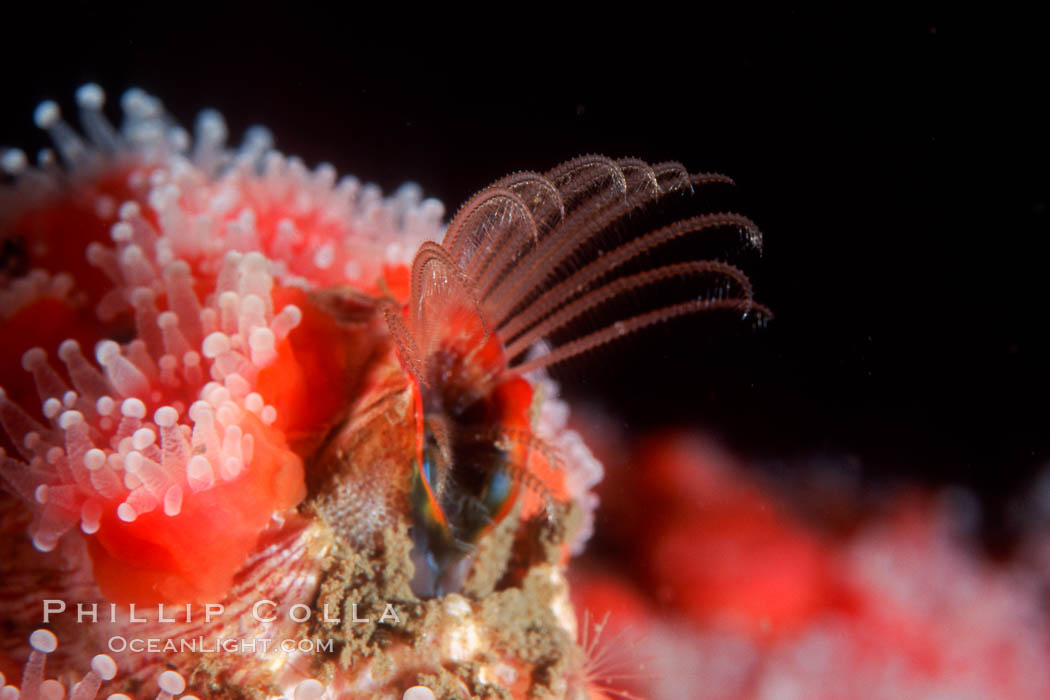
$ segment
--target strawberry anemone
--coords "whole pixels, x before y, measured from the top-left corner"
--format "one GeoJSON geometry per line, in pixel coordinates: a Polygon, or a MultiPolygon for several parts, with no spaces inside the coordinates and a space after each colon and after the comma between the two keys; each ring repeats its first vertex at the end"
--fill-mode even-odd
{"type": "Polygon", "coordinates": [[[239,149],[227,148],[222,117],[212,110],[201,114],[193,140],[164,113],[159,101],[134,88],[123,95],[124,125],[115,130],[101,113],[105,94],[92,84],[76,93],[85,139],[63,121],[58,106],[48,101],[37,109],[35,121],[51,135],[65,168],[49,150],[33,168],[20,151],[9,150],[0,159],[13,184],[0,190],[0,237],[4,244],[0,310],[8,337],[0,402],[0,419],[8,438],[0,462],[0,483],[32,506],[31,538],[36,549],[50,551],[77,526],[86,538],[96,583],[107,599],[125,603],[188,602],[220,600],[263,531],[305,496],[303,459],[290,442],[326,430],[345,407],[353,377],[345,360],[355,337],[314,302],[314,290],[339,280],[364,292],[398,294],[407,278],[403,263],[415,239],[436,234],[443,211],[436,200],[420,201],[418,186],[408,185],[388,200],[350,177],[337,182],[329,164],[310,172],[297,160],[272,151],[268,131],[253,127],[239,149]],[[388,242],[406,232],[404,249],[388,242]],[[18,361],[26,373],[11,372],[18,361]]]}

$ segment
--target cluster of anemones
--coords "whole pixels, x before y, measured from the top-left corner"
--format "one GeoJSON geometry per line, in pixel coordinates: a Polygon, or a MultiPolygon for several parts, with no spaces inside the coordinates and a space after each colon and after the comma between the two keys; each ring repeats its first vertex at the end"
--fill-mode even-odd
{"type": "Polygon", "coordinates": [[[755,698],[1044,698],[1050,690],[1045,660],[1050,643],[1050,623],[1042,598],[1050,570],[1033,565],[1047,550],[1044,519],[1033,524],[1026,554],[1003,562],[990,562],[971,542],[975,501],[959,488],[940,495],[916,487],[888,488],[879,500],[857,494],[841,471],[800,470],[798,490],[785,490],[757,476],[708,437],[681,432],[662,432],[625,449],[606,440],[609,479],[600,490],[608,517],[599,550],[618,552],[614,570],[597,554],[571,575],[576,609],[611,613],[595,654],[606,665],[596,673],[613,677],[612,687],[660,700],[683,697],[743,700],[755,698]],[[644,669],[632,661],[645,658],[644,669]]]}
{"type": "MultiPolygon", "coordinates": [[[[99,653],[91,659],[89,669],[79,680],[71,684],[67,693],[66,685],[59,680],[46,678],[46,657],[58,649],[58,641],[54,634],[46,629],[38,629],[30,635],[29,642],[31,649],[19,686],[7,684],[4,675],[0,672],[0,700],[62,700],[67,697],[71,700],[95,700],[103,684],[114,679],[118,671],[117,665],[109,655],[99,653]]],[[[158,690],[154,700],[199,700],[195,695],[183,695],[187,683],[181,674],[173,670],[164,670],[157,675],[156,682],[158,690]]],[[[317,679],[306,679],[294,685],[290,694],[294,700],[321,700],[325,694],[325,686],[317,679]]],[[[403,700],[435,700],[434,692],[424,686],[414,686],[404,691],[403,700]]],[[[105,700],[133,700],[129,695],[122,693],[111,693],[105,700]]]]}
{"type": "Polygon", "coordinates": [[[63,534],[76,525],[93,536],[92,554],[100,587],[114,599],[134,599],[151,590],[160,599],[200,599],[221,594],[273,513],[295,505],[302,497],[301,459],[287,445],[286,435],[322,428],[336,408],[320,389],[340,379],[322,375],[327,364],[338,364],[338,348],[293,346],[288,337],[308,314],[314,326],[325,322],[311,307],[305,290],[337,282],[369,290],[398,284],[403,264],[421,239],[438,234],[443,210],[436,200],[420,201],[418,188],[409,184],[388,200],[350,177],[337,182],[329,164],[308,172],[301,162],[272,150],[267,131],[253,127],[239,149],[227,149],[223,119],[213,110],[202,113],[193,140],[166,115],[158,100],[134,88],[121,98],[126,122],[118,132],[103,116],[104,93],[88,84],[76,93],[86,140],[64,122],[55,102],[41,103],[34,118],[52,137],[65,168],[56,169],[54,153],[46,152],[35,169],[20,150],[8,150],[0,159],[15,183],[4,192],[3,238],[16,246],[28,273],[11,275],[0,298],[0,312],[24,349],[20,362],[34,382],[5,376],[6,393],[0,393],[0,418],[16,453],[4,456],[0,471],[9,487],[34,506],[33,543],[43,552],[54,548],[63,534]],[[47,345],[56,342],[64,376],[48,360],[47,345]],[[35,385],[38,413],[28,388],[35,385]]]}
{"type": "MultiPolygon", "coordinates": [[[[86,535],[95,584],[109,600],[130,602],[214,600],[225,594],[264,530],[279,522],[305,495],[301,454],[289,442],[324,431],[348,399],[340,372],[344,347],[336,323],[313,303],[311,290],[339,283],[369,294],[405,295],[406,263],[421,241],[441,233],[443,206],[435,200],[422,200],[418,186],[407,184],[390,198],[350,177],[338,181],[330,164],[312,170],[272,149],[266,129],[252,128],[239,148],[227,147],[224,120],[213,110],[202,113],[193,139],[169,117],[158,100],[135,88],[122,95],[124,124],[116,130],[102,113],[105,97],[98,85],[86,85],[76,91],[83,136],[68,125],[53,101],[40,104],[34,120],[51,135],[57,153],[45,149],[33,167],[22,150],[10,149],[0,155],[8,183],[0,188],[0,238],[4,244],[0,286],[0,317],[5,329],[0,417],[8,441],[0,448],[0,483],[31,507],[31,543],[41,553],[61,548],[66,533],[77,527],[86,535]]],[[[26,669],[22,698],[54,696],[38,672],[54,636],[41,630],[26,669]]],[[[74,697],[93,697],[98,679],[89,674],[72,692],[74,697]]],[[[98,678],[112,677],[106,658],[100,656],[98,678]]],[[[160,697],[178,695],[171,681],[160,697]]]]}
{"type": "MultiPolygon", "coordinates": [[[[61,700],[67,696],[65,685],[57,679],[45,679],[46,657],[57,649],[58,641],[53,633],[45,629],[38,629],[30,635],[29,642],[32,650],[23,672],[20,686],[6,684],[2,673],[0,673],[0,697],[4,700],[61,700]]],[[[94,700],[104,682],[112,680],[117,675],[117,666],[113,659],[105,654],[97,654],[91,660],[89,669],[80,680],[69,688],[68,697],[72,700],[94,700]]],[[[197,700],[194,696],[182,694],[186,686],[185,681],[179,673],[170,670],[160,673],[157,679],[158,692],[156,700],[172,700],[177,696],[182,700],[197,700]]],[[[108,695],[107,700],[130,700],[129,696],[121,693],[108,695]]]]}

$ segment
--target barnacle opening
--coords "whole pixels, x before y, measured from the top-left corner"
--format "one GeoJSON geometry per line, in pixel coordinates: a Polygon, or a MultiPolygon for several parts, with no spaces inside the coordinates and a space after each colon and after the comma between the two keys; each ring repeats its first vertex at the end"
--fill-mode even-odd
{"type": "MultiPolygon", "coordinates": [[[[542,497],[547,512],[554,501],[569,502],[582,494],[567,492],[560,462],[548,449],[532,450],[543,441],[530,439],[532,385],[522,380],[584,353],[657,324],[697,312],[727,310],[743,316],[768,316],[768,311],[755,301],[748,276],[726,261],[694,258],[659,263],[657,255],[686,241],[729,230],[746,246],[761,248],[761,236],[753,221],[734,213],[675,215],[672,199],[688,199],[698,187],[732,184],[727,177],[711,174],[691,175],[677,162],[651,166],[639,160],[583,156],[541,174],[529,172],[508,176],[473,196],[454,217],[441,244],[425,243],[414,260],[408,304],[385,304],[384,313],[402,365],[414,383],[416,414],[416,447],[409,501],[413,507],[417,595],[432,596],[462,585],[473,539],[507,514],[523,485],[542,497]],[[475,442],[489,447],[475,452],[475,442]]],[[[535,513],[527,506],[519,516],[525,518],[535,513]]]]}

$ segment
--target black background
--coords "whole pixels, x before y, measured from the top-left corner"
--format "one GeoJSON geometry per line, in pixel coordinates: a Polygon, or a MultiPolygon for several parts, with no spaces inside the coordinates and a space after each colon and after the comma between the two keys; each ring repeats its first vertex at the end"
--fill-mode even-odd
{"type": "Polygon", "coordinates": [[[270,126],[281,149],[314,164],[323,161],[390,189],[410,178],[452,209],[481,186],[514,169],[545,169],[581,152],[681,161],[692,170],[723,171],[738,180],[740,209],[758,222],[766,236],[765,254],[746,264],[775,319],[764,331],[693,320],[560,372],[574,394],[601,400],[632,431],[670,423],[704,425],[768,468],[787,470],[812,459],[859,463],[868,475],[972,485],[994,510],[1050,458],[1050,345],[1046,328],[1048,148],[1047,78],[1040,37],[1024,36],[1025,18],[986,20],[966,30],[927,11],[826,14],[801,10],[680,15],[659,3],[566,18],[564,8],[501,6],[462,16],[420,16],[406,6],[380,18],[350,10],[335,14],[304,2],[300,9],[169,4],[103,13],[84,3],[9,18],[0,52],[5,73],[1,141],[35,150],[46,142],[31,126],[32,109],[40,99],[55,98],[70,112],[74,88],[95,80],[114,98],[131,84],[157,95],[187,125],[201,106],[221,109],[235,138],[254,121],[270,126]]]}

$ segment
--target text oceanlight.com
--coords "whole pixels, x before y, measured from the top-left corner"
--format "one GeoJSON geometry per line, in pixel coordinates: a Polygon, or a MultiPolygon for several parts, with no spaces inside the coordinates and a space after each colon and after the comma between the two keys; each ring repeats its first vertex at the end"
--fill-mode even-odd
{"type": "Polygon", "coordinates": [[[264,654],[278,650],[285,653],[299,652],[309,654],[334,651],[333,640],[306,638],[294,639],[246,638],[208,639],[203,637],[171,639],[126,637],[117,635],[109,638],[107,646],[110,652],[117,653],[128,651],[135,653],[191,653],[264,654]]]}

